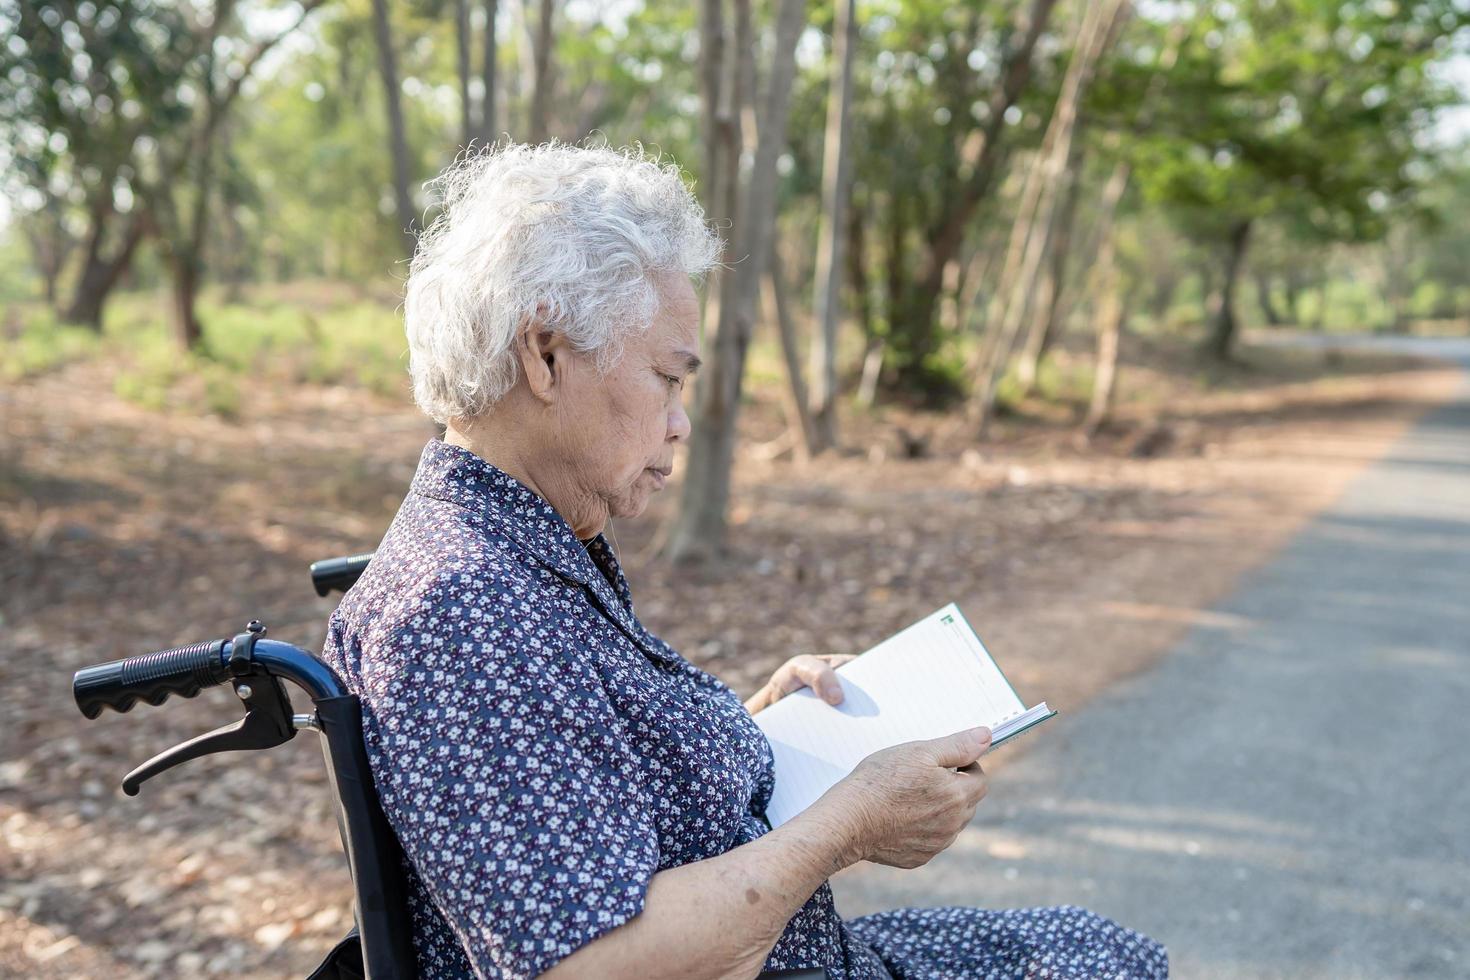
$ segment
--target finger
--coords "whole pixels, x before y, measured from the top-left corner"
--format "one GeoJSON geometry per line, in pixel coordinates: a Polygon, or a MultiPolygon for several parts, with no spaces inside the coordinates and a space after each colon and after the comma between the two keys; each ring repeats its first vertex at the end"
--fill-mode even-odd
{"type": "Polygon", "coordinates": [[[972,766],[959,770],[958,774],[962,780],[961,787],[968,804],[973,808],[984,798],[988,791],[988,778],[976,763],[972,766]]]}
{"type": "Polygon", "coordinates": [[[800,681],[797,686],[805,685],[811,688],[817,695],[830,704],[839,704],[844,699],[840,682],[833,668],[820,657],[809,655],[794,657],[788,664],[800,681]]]}
{"type": "Polygon", "coordinates": [[[989,747],[991,736],[989,728],[979,727],[927,742],[933,752],[935,765],[953,768],[966,766],[976,761],[989,747]]]}
{"type": "Polygon", "coordinates": [[[774,677],[766,683],[754,697],[753,701],[759,706],[756,710],[767,707],[781,699],[783,693],[779,688],[774,677]]]}

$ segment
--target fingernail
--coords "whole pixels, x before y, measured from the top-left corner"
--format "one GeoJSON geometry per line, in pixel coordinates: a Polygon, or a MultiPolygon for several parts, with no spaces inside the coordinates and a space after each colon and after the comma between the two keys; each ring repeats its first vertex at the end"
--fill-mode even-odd
{"type": "Polygon", "coordinates": [[[987,727],[980,727],[974,730],[975,735],[983,742],[988,742],[991,740],[992,734],[991,730],[987,727]]]}

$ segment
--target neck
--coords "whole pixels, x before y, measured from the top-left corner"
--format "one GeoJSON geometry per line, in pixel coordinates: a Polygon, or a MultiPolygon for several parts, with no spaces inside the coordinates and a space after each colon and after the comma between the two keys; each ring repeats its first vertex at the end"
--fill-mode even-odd
{"type": "Polygon", "coordinates": [[[446,427],[443,439],[445,443],[463,448],[475,454],[519,482],[547,502],[569,525],[578,539],[585,542],[593,538],[604,529],[606,515],[597,516],[598,508],[577,504],[586,494],[577,494],[570,480],[558,475],[553,468],[537,464],[536,460],[524,452],[519,440],[505,433],[522,430],[519,426],[494,424],[485,418],[475,422],[463,423],[450,422],[446,427]]]}

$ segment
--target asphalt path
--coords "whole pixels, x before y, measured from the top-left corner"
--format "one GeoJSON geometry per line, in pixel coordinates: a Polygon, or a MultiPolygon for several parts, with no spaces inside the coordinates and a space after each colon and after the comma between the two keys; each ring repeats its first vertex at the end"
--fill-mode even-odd
{"type": "MultiPolygon", "coordinates": [[[[1157,666],[1031,734],[1027,755],[998,774],[976,820],[949,851],[912,873],[863,865],[834,881],[840,910],[848,916],[904,905],[1084,905],[1167,943],[1174,975],[1183,978],[1470,978],[1470,378],[1467,374],[1454,401],[1422,419],[1269,562],[1256,570],[1157,666]]],[[[1333,344],[1431,354],[1470,366],[1470,342],[1363,338],[1333,344]]]]}

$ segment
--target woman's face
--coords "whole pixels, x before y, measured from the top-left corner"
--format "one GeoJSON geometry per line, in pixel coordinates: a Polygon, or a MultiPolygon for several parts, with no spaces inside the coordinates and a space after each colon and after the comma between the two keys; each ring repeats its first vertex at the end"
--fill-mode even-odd
{"type": "MultiPolygon", "coordinates": [[[[699,306],[693,287],[685,275],[669,274],[660,280],[661,307],[649,327],[626,338],[621,359],[599,380],[589,355],[576,355],[584,360],[577,374],[579,381],[564,402],[562,433],[567,443],[566,458],[578,461],[579,496],[587,510],[603,510],[601,517],[636,517],[644,511],[652,494],[662,489],[671,470],[676,445],[689,439],[691,425],[683,404],[683,390],[687,379],[699,365],[699,306]]],[[[580,537],[588,529],[601,530],[597,514],[589,513],[572,522],[580,537]]]]}

